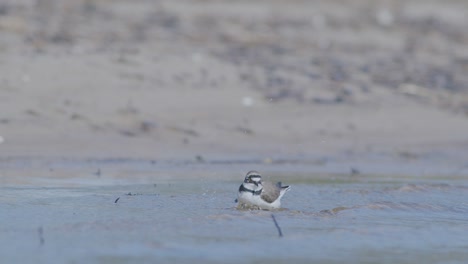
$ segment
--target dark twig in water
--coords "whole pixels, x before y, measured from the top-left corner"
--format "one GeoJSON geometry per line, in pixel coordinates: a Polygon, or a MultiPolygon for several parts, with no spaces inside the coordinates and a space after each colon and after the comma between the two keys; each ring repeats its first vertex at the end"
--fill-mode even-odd
{"type": "Polygon", "coordinates": [[[279,237],[282,237],[283,235],[281,229],[276,220],[275,216],[272,214],[271,215],[271,216],[278,231],[279,235],[279,237]]]}
{"type": "Polygon", "coordinates": [[[38,228],[38,232],[40,244],[41,246],[44,245],[45,241],[43,234],[43,228],[42,226],[38,228]]]}
{"type": "Polygon", "coordinates": [[[119,201],[120,197],[118,197],[115,201],[114,203],[117,203],[119,201]]]}

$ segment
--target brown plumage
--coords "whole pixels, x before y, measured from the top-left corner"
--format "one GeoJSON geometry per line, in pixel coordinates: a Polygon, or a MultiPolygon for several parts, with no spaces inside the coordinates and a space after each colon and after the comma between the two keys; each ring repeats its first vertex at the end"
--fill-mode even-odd
{"type": "Polygon", "coordinates": [[[262,182],[263,188],[264,188],[261,194],[261,198],[265,201],[269,203],[271,203],[273,202],[279,197],[281,188],[281,184],[279,181],[276,185],[271,182],[265,181],[266,182],[262,182]]]}

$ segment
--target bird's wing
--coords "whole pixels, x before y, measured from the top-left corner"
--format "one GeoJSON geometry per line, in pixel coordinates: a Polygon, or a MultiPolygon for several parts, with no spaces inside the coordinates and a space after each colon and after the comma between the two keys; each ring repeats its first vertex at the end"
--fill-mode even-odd
{"type": "Polygon", "coordinates": [[[280,191],[281,189],[278,184],[276,185],[270,182],[263,182],[263,190],[261,194],[261,198],[267,202],[269,203],[273,203],[280,195],[280,191]]]}

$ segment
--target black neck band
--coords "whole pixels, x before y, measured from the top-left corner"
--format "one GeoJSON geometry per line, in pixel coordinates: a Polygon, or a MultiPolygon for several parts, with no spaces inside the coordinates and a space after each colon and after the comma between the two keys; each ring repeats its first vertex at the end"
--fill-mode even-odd
{"type": "Polygon", "coordinates": [[[257,191],[255,191],[245,188],[243,184],[239,187],[239,192],[248,192],[253,194],[254,195],[260,195],[263,189],[261,189],[257,191]]]}

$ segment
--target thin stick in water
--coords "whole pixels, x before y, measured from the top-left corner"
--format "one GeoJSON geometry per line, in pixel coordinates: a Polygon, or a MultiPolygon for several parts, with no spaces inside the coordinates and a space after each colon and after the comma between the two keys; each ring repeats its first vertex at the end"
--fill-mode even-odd
{"type": "Polygon", "coordinates": [[[280,227],[277,222],[275,217],[274,214],[271,214],[271,216],[278,231],[279,235],[279,237],[283,237],[283,235],[280,227]]]}
{"type": "Polygon", "coordinates": [[[45,241],[43,234],[44,235],[43,227],[41,225],[38,229],[38,232],[40,244],[41,246],[44,245],[45,241]]]}

